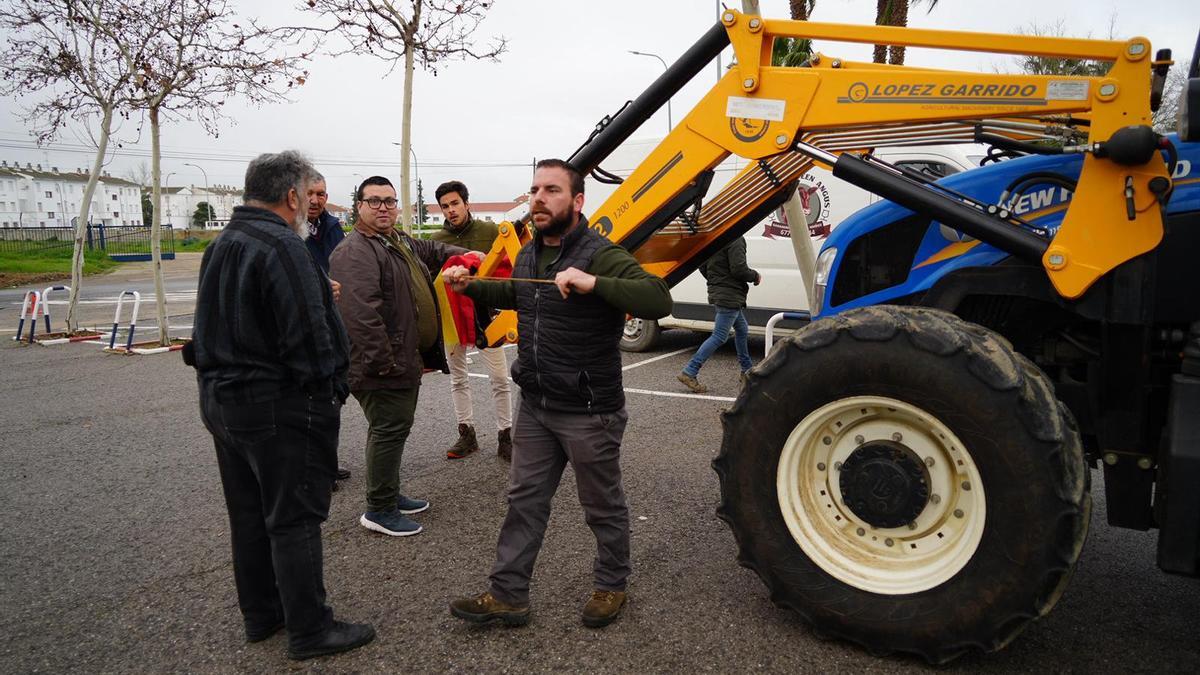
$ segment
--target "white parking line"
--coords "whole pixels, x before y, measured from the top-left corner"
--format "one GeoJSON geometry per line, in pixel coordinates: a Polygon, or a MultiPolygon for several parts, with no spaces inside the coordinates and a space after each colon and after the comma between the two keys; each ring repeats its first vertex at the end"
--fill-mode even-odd
{"type": "Polygon", "coordinates": [[[688,347],[643,360],[638,362],[623,366],[622,370],[627,371],[637,367],[645,365],[680,354],[685,352],[692,351],[693,347],[688,347]]]}
{"type": "Polygon", "coordinates": [[[699,394],[672,392],[668,392],[640,389],[626,388],[624,392],[639,394],[667,397],[686,398],[708,400],[726,402],[733,402],[737,398],[731,397],[699,394]]]}
{"type": "MultiPolygon", "coordinates": [[[[625,393],[667,397],[698,399],[725,402],[732,402],[737,399],[734,397],[730,397],[698,394],[660,391],[632,388],[624,388],[625,393]]],[[[490,377],[486,374],[478,373],[468,373],[469,377],[482,378],[490,377]]]]}

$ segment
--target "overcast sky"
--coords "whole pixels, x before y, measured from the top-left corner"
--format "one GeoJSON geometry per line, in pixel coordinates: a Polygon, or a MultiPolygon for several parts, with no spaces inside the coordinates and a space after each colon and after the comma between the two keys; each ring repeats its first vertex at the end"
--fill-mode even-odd
{"type": "MultiPolygon", "coordinates": [[[[510,46],[499,62],[450,62],[434,77],[418,70],[414,88],[413,145],[428,202],[437,183],[454,178],[467,182],[474,201],[506,201],[528,189],[532,158],[570,156],[601,117],[638,95],[663,69],[656,59],[628,54],[632,50],[657,53],[670,64],[716,20],[717,3],[710,0],[498,0],[477,34],[481,41],[502,34],[510,46]]],[[[379,173],[399,183],[400,110],[403,76],[399,70],[386,77],[387,65],[370,57],[316,57],[310,67],[311,75],[289,103],[254,110],[231,100],[225,108],[231,117],[216,140],[196,125],[179,119],[163,125],[164,175],[173,171],[169,185],[205,184],[201,171],[182,164],[190,161],[205,168],[209,182],[240,185],[249,156],[293,147],[309,154],[328,178],[332,202],[344,204],[361,176],[379,173]]],[[[911,9],[910,27],[1005,32],[1062,21],[1068,36],[1106,38],[1111,30],[1118,37],[1147,36],[1155,49],[1171,47],[1177,58],[1190,58],[1200,27],[1200,1],[1185,0],[944,0],[929,14],[923,6],[911,9]]],[[[21,116],[24,101],[0,97],[0,158],[70,168],[90,166],[90,153],[78,150],[89,138],[75,128],[45,149],[34,148],[21,116]]],[[[909,49],[906,64],[987,72],[1012,68],[1012,57],[909,49]]],[[[815,21],[866,24],[874,22],[875,0],[820,0],[811,18],[815,21]]],[[[674,117],[678,121],[717,79],[715,63],[673,99],[674,117]]],[[[108,171],[119,176],[148,159],[149,141],[127,143],[109,159],[108,171]]],[[[232,1],[269,21],[293,21],[287,0],[232,1]]],[[[815,47],[824,54],[869,62],[870,46],[820,41],[815,47]]],[[[665,110],[648,122],[634,137],[664,135],[667,122],[665,110]]],[[[769,18],[787,18],[785,0],[761,0],[762,13],[769,18]]],[[[131,141],[135,125],[127,122],[121,133],[131,141]]]]}

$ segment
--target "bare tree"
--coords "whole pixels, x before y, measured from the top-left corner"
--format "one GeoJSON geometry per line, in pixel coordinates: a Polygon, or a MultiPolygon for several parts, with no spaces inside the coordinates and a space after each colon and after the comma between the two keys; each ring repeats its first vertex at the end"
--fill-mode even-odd
{"type": "MultiPolygon", "coordinates": [[[[1100,76],[1104,75],[1111,66],[1106,62],[1081,59],[1024,55],[1016,58],[1017,65],[1022,72],[1035,75],[1100,76]]],[[[1066,22],[1060,18],[1056,22],[1045,24],[1032,23],[1016,30],[1017,34],[1041,37],[1045,36],[1062,37],[1066,32],[1066,22]]],[[[1114,39],[1115,17],[1111,17],[1110,23],[1109,39],[1114,39]]]]}
{"type": "Polygon", "coordinates": [[[128,116],[135,91],[136,64],[145,43],[145,26],[138,11],[122,0],[94,0],[85,3],[68,0],[13,0],[0,4],[0,27],[8,36],[0,58],[0,93],[37,100],[25,113],[25,121],[31,125],[39,146],[53,139],[69,122],[87,123],[99,117],[99,125],[91,139],[96,149],[76,223],[67,322],[70,333],[77,329],[76,311],[82,284],[83,249],[91,204],[116,121],[128,116]],[[121,49],[130,53],[128,60],[117,57],[121,49]]]}
{"type": "Polygon", "coordinates": [[[1191,66],[1190,60],[1177,61],[1169,70],[1163,90],[1160,107],[1153,114],[1153,128],[1160,133],[1170,133],[1177,130],[1179,108],[1182,94],[1188,78],[1187,76],[1191,66]]]}
{"type": "Polygon", "coordinates": [[[404,78],[402,106],[401,183],[402,227],[411,233],[414,210],[412,205],[410,187],[411,121],[413,77],[416,64],[436,75],[438,64],[451,59],[482,59],[495,60],[506,50],[506,41],[500,36],[485,47],[477,48],[471,38],[493,3],[487,0],[307,0],[300,6],[335,22],[330,30],[344,38],[343,46],[331,51],[332,55],[353,54],[370,54],[389,64],[389,73],[403,62],[404,78]]]}
{"type": "Polygon", "coordinates": [[[214,136],[218,135],[218,122],[225,119],[220,110],[228,97],[235,96],[254,104],[283,100],[294,86],[303,84],[308,73],[300,67],[311,50],[302,49],[295,31],[264,28],[252,20],[238,19],[225,0],[143,0],[146,15],[158,28],[146,45],[144,58],[138,61],[138,106],[146,112],[150,125],[151,149],[151,183],[153,214],[151,229],[151,252],[154,269],[160,344],[169,344],[166,306],[161,264],[161,161],[160,130],[163,119],[173,117],[197,120],[214,136]]]}
{"type": "Polygon", "coordinates": [[[143,187],[148,187],[151,183],[151,174],[150,165],[143,161],[134,166],[129,168],[123,173],[122,177],[131,182],[143,187]]]}

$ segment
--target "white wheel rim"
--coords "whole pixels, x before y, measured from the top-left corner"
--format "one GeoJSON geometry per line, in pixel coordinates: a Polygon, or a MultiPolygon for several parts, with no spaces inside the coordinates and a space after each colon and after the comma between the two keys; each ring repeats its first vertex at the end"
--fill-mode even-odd
{"type": "Polygon", "coordinates": [[[623,329],[624,337],[631,340],[636,339],[643,333],[643,320],[639,318],[631,318],[626,321],[623,329]]]}
{"type": "Polygon", "coordinates": [[[985,491],[978,469],[963,443],[934,416],[910,404],[884,397],[864,396],[837,400],[809,414],[793,429],[781,453],[777,474],[777,494],[782,514],[796,543],[821,569],[843,583],[869,592],[892,595],[911,594],[934,588],[955,576],[973,556],[982,538],[986,516],[985,491]],[[911,524],[893,528],[877,528],[862,519],[843,503],[838,473],[841,466],[861,444],[888,441],[901,444],[925,461],[929,500],[911,524]]]}

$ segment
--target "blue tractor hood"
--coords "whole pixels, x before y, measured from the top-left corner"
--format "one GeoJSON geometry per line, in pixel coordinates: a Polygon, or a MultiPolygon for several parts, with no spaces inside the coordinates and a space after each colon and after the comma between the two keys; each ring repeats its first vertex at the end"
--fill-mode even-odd
{"type": "MultiPolygon", "coordinates": [[[[851,299],[837,298],[834,290],[846,253],[856,241],[901,222],[913,223],[918,214],[891,202],[883,201],[871,205],[851,215],[832,231],[822,247],[822,254],[836,248],[819,316],[828,316],[857,307],[886,303],[928,290],[941,278],[963,268],[994,265],[1009,257],[1007,253],[935,221],[916,223],[924,232],[911,257],[907,279],[851,299]]],[[[996,204],[1005,189],[1023,177],[1041,173],[1050,173],[1062,177],[1069,186],[1078,179],[1083,161],[1082,154],[1045,156],[1027,156],[995,163],[940,179],[937,184],[988,204],[996,204]]],[[[1053,234],[1061,224],[1072,194],[1068,186],[1049,180],[1029,183],[1007,206],[1017,216],[1035,228],[1053,234]]],[[[1174,189],[1166,208],[1168,214],[1200,210],[1200,143],[1183,143],[1173,134],[1168,137],[1178,150],[1178,160],[1173,173],[1174,189]]],[[[911,250],[913,239],[905,250],[911,250]]]]}

